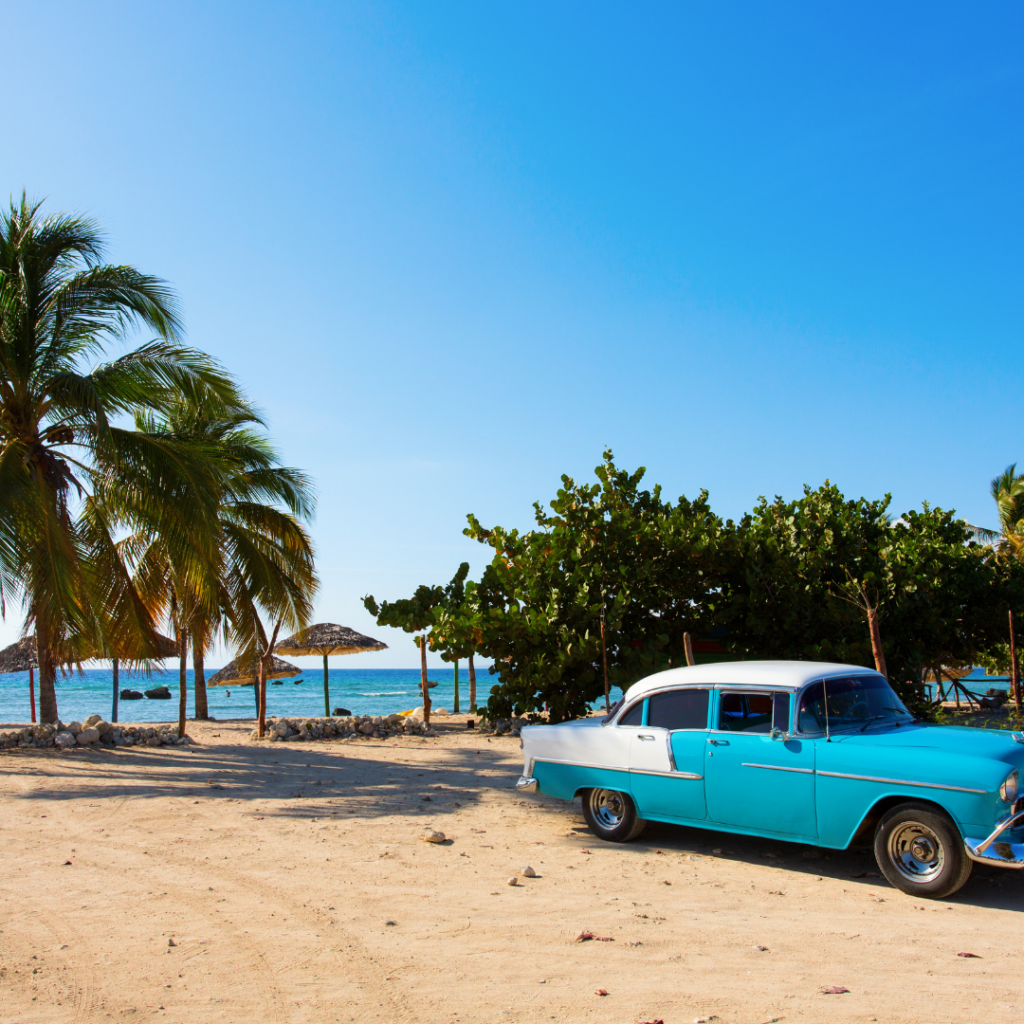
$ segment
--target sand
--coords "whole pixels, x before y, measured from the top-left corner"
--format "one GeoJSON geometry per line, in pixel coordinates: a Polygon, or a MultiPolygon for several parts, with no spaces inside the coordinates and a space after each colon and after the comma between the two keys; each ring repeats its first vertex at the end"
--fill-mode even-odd
{"type": "Polygon", "coordinates": [[[17,751],[0,754],[0,1019],[6,1022],[141,1020],[192,1022],[614,1022],[719,1020],[723,1024],[848,1021],[931,1022],[1019,1019],[1024,1007],[1020,970],[1024,875],[979,866],[961,895],[938,903],[909,898],[888,887],[866,853],[820,853],[781,843],[653,824],[633,845],[605,845],[588,833],[576,806],[513,790],[521,765],[518,739],[475,735],[453,719],[438,739],[258,745],[246,741],[250,723],[189,724],[197,748],[81,752],[17,751]],[[509,888],[507,879],[528,864],[541,876],[509,888]],[[427,826],[445,832],[448,842],[431,846],[418,838],[427,826]]]}

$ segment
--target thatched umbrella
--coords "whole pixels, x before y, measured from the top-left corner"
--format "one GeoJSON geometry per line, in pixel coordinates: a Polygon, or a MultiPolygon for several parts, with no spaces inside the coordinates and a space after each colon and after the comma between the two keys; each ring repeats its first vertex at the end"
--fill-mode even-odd
{"type": "Polygon", "coordinates": [[[31,635],[22,639],[0,651],[0,673],[29,671],[30,706],[32,723],[36,723],[36,713],[34,687],[34,671],[38,664],[35,636],[31,635]]]}
{"type": "MultiPolygon", "coordinates": [[[[207,679],[207,686],[250,685],[259,683],[260,659],[258,655],[245,658],[237,658],[207,679]]],[[[266,679],[283,678],[290,678],[301,674],[301,669],[279,658],[274,657],[267,669],[266,679]]],[[[260,701],[259,685],[254,688],[258,717],[260,701]]]]}
{"type": "Polygon", "coordinates": [[[328,656],[385,650],[387,645],[357,632],[347,627],[331,623],[321,623],[313,625],[278,643],[274,649],[279,653],[295,656],[319,655],[323,657],[325,717],[331,716],[328,674],[328,656]]]}

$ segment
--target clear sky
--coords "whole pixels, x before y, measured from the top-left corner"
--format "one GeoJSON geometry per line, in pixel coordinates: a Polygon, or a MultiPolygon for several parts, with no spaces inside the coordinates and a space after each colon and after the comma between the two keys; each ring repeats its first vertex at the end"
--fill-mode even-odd
{"type": "MultiPolygon", "coordinates": [[[[415,666],[418,654],[405,634],[376,628],[359,599],[406,597],[418,583],[446,582],[463,559],[481,569],[488,552],[460,534],[470,510],[484,522],[529,527],[532,502],[552,497],[561,473],[587,478],[605,446],[674,495],[708,488],[717,511],[735,518],[766,494],[791,497],[829,477],[850,495],[892,494],[896,513],[926,500],[992,526],[988,480],[1024,454],[1020,435],[1022,266],[1022,32],[1020,3],[460,3],[58,2],[0,3],[5,91],[0,191],[46,197],[50,208],[92,213],[109,233],[112,258],[167,278],[181,295],[190,342],[223,360],[264,410],[286,459],[316,478],[321,504],[314,531],[324,589],[315,616],[382,637],[391,651],[335,661],[339,667],[415,666]]],[[[10,614],[0,640],[14,639],[21,622],[10,614]]]]}

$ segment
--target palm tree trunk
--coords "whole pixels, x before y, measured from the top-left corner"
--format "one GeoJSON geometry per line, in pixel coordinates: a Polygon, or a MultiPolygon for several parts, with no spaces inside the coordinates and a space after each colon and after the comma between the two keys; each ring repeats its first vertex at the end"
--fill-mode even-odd
{"type": "Polygon", "coordinates": [[[39,716],[42,723],[52,724],[58,721],[58,710],[55,690],[56,668],[52,652],[49,647],[49,631],[46,624],[37,618],[36,625],[37,657],[39,672],[39,716]]]}
{"type": "Polygon", "coordinates": [[[195,711],[195,719],[200,720],[209,720],[204,661],[205,636],[201,630],[197,630],[193,640],[194,695],[195,711]]]}
{"type": "Polygon", "coordinates": [[[419,638],[419,643],[421,655],[421,687],[422,691],[424,720],[425,724],[429,725],[431,704],[427,675],[426,644],[426,636],[425,634],[419,638]]]}
{"type": "Polygon", "coordinates": [[[30,704],[31,721],[34,725],[37,722],[34,677],[34,668],[30,664],[29,669],[29,682],[30,704]]]}
{"type": "Polygon", "coordinates": [[[469,694],[470,712],[476,714],[476,678],[473,653],[471,652],[468,657],[469,694]]]}
{"type": "Polygon", "coordinates": [[[271,638],[260,658],[258,680],[258,737],[263,738],[265,734],[266,718],[266,702],[267,672],[273,656],[274,649],[281,624],[279,619],[274,628],[271,638]]]}
{"type": "Polygon", "coordinates": [[[866,610],[876,671],[888,679],[887,668],[881,638],[877,608],[868,605],[866,610]]]}
{"type": "Polygon", "coordinates": [[[179,650],[179,698],[178,721],[178,738],[185,736],[187,709],[187,632],[179,626],[176,631],[179,650]]]}

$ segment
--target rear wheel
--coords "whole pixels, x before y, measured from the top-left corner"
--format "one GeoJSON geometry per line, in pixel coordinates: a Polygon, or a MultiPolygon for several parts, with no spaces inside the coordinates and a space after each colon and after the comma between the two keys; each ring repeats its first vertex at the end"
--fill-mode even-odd
{"type": "Polygon", "coordinates": [[[647,822],[640,817],[630,796],[622,792],[604,789],[587,789],[582,794],[584,816],[588,826],[595,835],[604,840],[614,842],[629,842],[641,834],[647,822]]]}
{"type": "Polygon", "coordinates": [[[957,892],[966,882],[971,873],[972,863],[965,850],[963,839],[953,821],[945,813],[927,805],[909,802],[894,807],[883,815],[876,828],[874,844],[875,857],[881,871],[893,886],[908,894],[920,897],[940,899],[957,892]]]}

